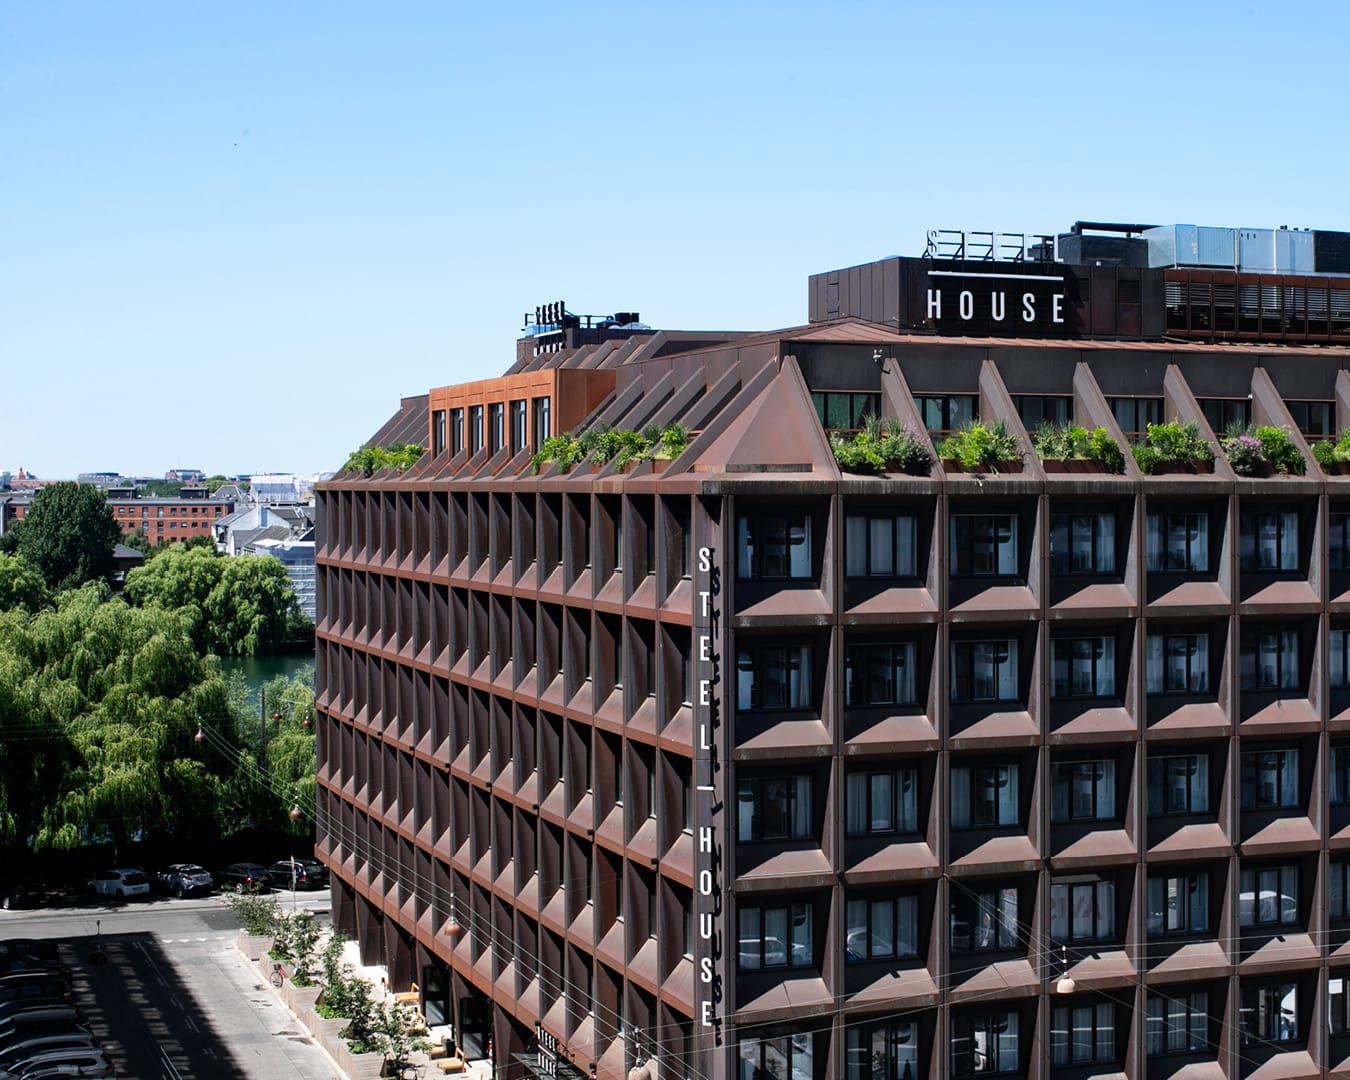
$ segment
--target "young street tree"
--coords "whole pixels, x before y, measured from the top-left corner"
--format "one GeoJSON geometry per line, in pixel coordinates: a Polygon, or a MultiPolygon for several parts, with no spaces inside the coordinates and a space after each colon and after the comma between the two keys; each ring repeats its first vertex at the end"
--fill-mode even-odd
{"type": "Polygon", "coordinates": [[[114,570],[113,551],[121,536],[121,530],[107,504],[104,493],[96,488],[71,482],[59,482],[47,486],[38,492],[20,526],[16,552],[40,572],[50,588],[56,590],[78,587],[88,581],[106,579],[114,570]]]}

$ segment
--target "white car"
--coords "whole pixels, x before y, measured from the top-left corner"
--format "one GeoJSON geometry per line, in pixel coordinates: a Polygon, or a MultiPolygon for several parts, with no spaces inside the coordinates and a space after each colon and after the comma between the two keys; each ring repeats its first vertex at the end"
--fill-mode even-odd
{"type": "Polygon", "coordinates": [[[9,1073],[0,1073],[0,1077],[64,1076],[107,1077],[114,1075],[114,1068],[99,1048],[61,1050],[39,1053],[14,1066],[9,1073]]]}
{"type": "Polygon", "coordinates": [[[119,899],[128,899],[136,897],[148,897],[152,891],[148,876],[142,870],[131,868],[118,868],[99,871],[88,883],[95,895],[119,899]]]}
{"type": "Polygon", "coordinates": [[[35,1055],[55,1050],[88,1049],[97,1047],[93,1036],[87,1032],[79,1031],[72,1031],[64,1033],[35,1037],[18,1042],[0,1052],[0,1069],[11,1070],[35,1055]]]}

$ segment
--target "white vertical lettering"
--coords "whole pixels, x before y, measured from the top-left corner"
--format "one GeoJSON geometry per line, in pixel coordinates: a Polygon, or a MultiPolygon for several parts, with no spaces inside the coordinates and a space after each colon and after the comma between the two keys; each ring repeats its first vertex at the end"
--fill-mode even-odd
{"type": "Polygon", "coordinates": [[[991,293],[991,316],[994,321],[1000,322],[1004,320],[1006,308],[1006,294],[1002,292],[991,293]]]}
{"type": "Polygon", "coordinates": [[[941,319],[941,291],[929,288],[927,292],[927,317],[934,319],[941,319]]]}
{"type": "Polygon", "coordinates": [[[700,742],[699,749],[704,750],[711,750],[712,746],[708,738],[707,729],[707,724],[700,724],[700,742]]]}
{"type": "Polygon", "coordinates": [[[710,616],[710,591],[705,590],[698,592],[702,600],[702,616],[706,618],[710,616]]]}
{"type": "Polygon", "coordinates": [[[709,546],[699,547],[698,558],[698,567],[699,571],[705,573],[710,571],[711,567],[711,558],[712,550],[709,546]]]}
{"type": "Polygon", "coordinates": [[[959,308],[960,316],[963,321],[969,321],[973,316],[973,293],[969,291],[961,291],[959,298],[959,308]]]}
{"type": "Polygon", "coordinates": [[[699,701],[700,705],[707,706],[711,705],[710,690],[711,684],[710,680],[704,679],[699,681],[699,693],[700,697],[699,701]]]}
{"type": "Polygon", "coordinates": [[[1035,298],[1033,294],[1029,292],[1023,294],[1022,300],[1023,304],[1023,310],[1022,315],[1023,321],[1029,323],[1034,321],[1035,315],[1035,298]]]}
{"type": "Polygon", "coordinates": [[[1062,324],[1064,320],[1062,312],[1062,305],[1065,294],[1055,293],[1052,299],[1052,321],[1058,324],[1062,324]]]}
{"type": "Polygon", "coordinates": [[[711,826],[702,826],[699,831],[699,842],[698,849],[700,853],[712,853],[714,849],[714,843],[713,830],[711,826]]]}
{"type": "Polygon", "coordinates": [[[699,658],[701,661],[710,662],[712,658],[711,655],[711,642],[710,635],[700,635],[699,642],[699,658]]]}
{"type": "Polygon", "coordinates": [[[700,913],[699,920],[699,929],[700,937],[705,940],[712,940],[714,933],[714,920],[713,916],[710,912],[700,913]]]}
{"type": "Polygon", "coordinates": [[[708,897],[713,895],[713,878],[711,870],[701,870],[698,877],[699,894],[703,896],[708,897]]]}

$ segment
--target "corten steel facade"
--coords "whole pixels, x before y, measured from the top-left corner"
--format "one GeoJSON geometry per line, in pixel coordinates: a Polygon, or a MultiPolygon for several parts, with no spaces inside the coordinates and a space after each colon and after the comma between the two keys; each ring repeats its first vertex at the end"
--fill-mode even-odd
{"type": "MultiPolygon", "coordinates": [[[[453,1020],[460,1043],[514,1077],[571,1064],[610,1078],[653,1056],[663,1077],[1298,1077],[1350,1071],[1350,476],[1323,472],[1307,441],[1350,427],[1350,349],[1131,340],[1094,340],[1086,329],[1026,320],[993,339],[922,333],[866,322],[812,281],[814,324],[773,334],[692,340],[664,332],[518,360],[490,396],[456,387],[409,399],[371,442],[419,441],[437,450],[404,475],[341,476],[318,487],[319,854],[333,871],[334,918],[401,987],[418,982],[430,1018],[453,1020]],[[1028,432],[1042,416],[1105,427],[1122,446],[1151,419],[1195,420],[1212,444],[1230,419],[1287,427],[1305,459],[1307,476],[1237,477],[1220,453],[1211,472],[1144,476],[1127,456],[1124,475],[1060,472],[1031,453],[1028,432]],[[516,445],[453,448],[453,409],[529,400],[587,370],[613,380],[602,399],[560,431],[684,422],[695,435],[676,460],[534,471],[535,428],[516,445]],[[1006,422],[1026,450],[1021,467],[995,475],[849,476],[835,466],[826,427],[850,429],[869,411],[929,433],[972,417],[1006,422]]],[[[1054,282],[1032,307],[1049,319],[1054,282]]]]}

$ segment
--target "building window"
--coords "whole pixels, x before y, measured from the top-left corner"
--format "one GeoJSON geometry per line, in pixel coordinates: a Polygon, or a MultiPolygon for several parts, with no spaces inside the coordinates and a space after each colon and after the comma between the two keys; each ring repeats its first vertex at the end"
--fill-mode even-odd
{"type": "Polygon", "coordinates": [[[1112,408],[1115,418],[1123,433],[1128,436],[1141,436],[1145,434],[1149,424],[1156,424],[1162,421],[1164,401],[1162,397],[1113,397],[1108,399],[1108,404],[1112,408]]]}
{"type": "Polygon", "coordinates": [[[1334,806],[1350,804],[1350,746],[1333,746],[1331,752],[1331,764],[1329,790],[1329,802],[1334,806]]]}
{"type": "Polygon", "coordinates": [[[1152,512],[1147,515],[1147,529],[1146,562],[1148,571],[1189,572],[1198,573],[1208,571],[1208,515],[1204,513],[1166,513],[1152,512]]]}
{"type": "Polygon", "coordinates": [[[1114,514],[1106,512],[1079,514],[1052,514],[1050,518],[1050,571],[1052,575],[1105,575],[1114,573],[1116,565],[1114,514]]]}
{"type": "Polygon", "coordinates": [[[846,705],[852,707],[872,705],[912,705],[916,699],[915,677],[916,648],[913,643],[870,643],[849,645],[846,650],[846,705]]]}
{"type": "Polygon", "coordinates": [[[505,445],[505,403],[495,402],[489,404],[490,436],[491,440],[490,451],[494,454],[505,445]]]}
{"type": "Polygon", "coordinates": [[[1115,761],[1111,759],[1054,763],[1052,766],[1052,821],[1059,822],[1110,820],[1116,817],[1114,780],[1115,776],[1115,761]]]}
{"type": "Polygon", "coordinates": [[[1017,949],[1020,944],[1018,930],[1018,889],[1014,886],[1003,887],[981,886],[978,890],[962,887],[953,888],[951,906],[951,946],[954,951],[980,951],[1017,949]]]}
{"type": "Polygon", "coordinates": [[[483,405],[469,406],[470,447],[471,454],[476,454],[482,450],[484,445],[483,412],[483,405]]]}
{"type": "Polygon", "coordinates": [[[1018,768],[1017,764],[968,767],[955,767],[950,770],[951,804],[951,825],[956,828],[984,828],[1016,825],[1020,822],[1018,768]]]}
{"type": "Polygon", "coordinates": [[[1063,1066],[1114,1062],[1117,1056],[1115,1036],[1115,1005],[1109,1001],[1090,1004],[1053,1007],[1051,1017],[1051,1052],[1052,1066],[1063,1066]]]}
{"type": "Polygon", "coordinates": [[[1208,754],[1186,754],[1149,758],[1147,774],[1148,784],[1148,813],[1153,816],[1184,814],[1207,813],[1209,808],[1208,754]]]}
{"type": "Polygon", "coordinates": [[[1198,400],[1209,427],[1216,433],[1223,433],[1231,427],[1246,428],[1251,422],[1251,403],[1249,399],[1206,398],[1198,400]]]}
{"type": "Polygon", "coordinates": [[[911,578],[917,576],[917,522],[914,516],[870,515],[851,514],[846,516],[846,577],[911,578]]]}
{"type": "Polygon", "coordinates": [[[763,1078],[780,1078],[784,1080],[805,1080],[814,1076],[812,1037],[810,1033],[800,1032],[792,1035],[773,1038],[739,1040],[737,1048],[739,1065],[738,1074],[740,1080],[759,1080],[763,1078]]]}
{"type": "Polygon", "coordinates": [[[738,650],[738,709],[745,711],[808,709],[811,703],[810,669],[812,648],[808,645],[783,645],[759,644],[743,646],[738,650]]]}
{"type": "Polygon", "coordinates": [[[432,414],[432,457],[438,456],[446,449],[446,410],[434,410],[432,414]]]}
{"type": "Polygon", "coordinates": [[[1350,685],[1350,631],[1342,629],[1332,629],[1329,633],[1329,683],[1332,688],[1343,688],[1350,685]]]}
{"type": "Polygon", "coordinates": [[[925,425],[930,432],[940,432],[951,431],[964,427],[975,419],[977,411],[977,395],[916,395],[914,399],[925,425]]]}
{"type": "Polygon", "coordinates": [[[1350,917],[1350,868],[1350,861],[1342,860],[1332,860],[1330,864],[1329,899],[1329,913],[1332,918],[1341,919],[1350,917]]]}
{"type": "Polygon", "coordinates": [[[511,451],[516,454],[528,446],[528,423],[527,402],[523,400],[514,400],[509,403],[511,430],[511,451]]]}
{"type": "Polygon", "coordinates": [[[804,776],[743,777],[738,780],[738,839],[742,842],[807,839],[812,835],[811,777],[804,776]]]}
{"type": "Polygon", "coordinates": [[[737,577],[742,580],[804,580],[813,577],[811,534],[811,518],[809,512],[802,510],[794,512],[753,514],[740,516],[737,523],[737,577]]]}
{"type": "Polygon", "coordinates": [[[551,426],[550,411],[551,399],[547,397],[533,399],[534,446],[539,449],[547,439],[551,437],[551,426]]]}
{"type": "Polygon", "coordinates": [[[1298,750],[1245,751],[1241,756],[1241,809],[1246,810],[1290,808],[1297,806],[1298,792],[1298,750]]]}
{"type": "Polygon", "coordinates": [[[1017,1012],[1000,1011],[970,1015],[953,1015],[951,1025],[952,1076],[958,1078],[1019,1072],[1020,1061],[1017,1012]]]}
{"type": "Polygon", "coordinates": [[[1329,569],[1339,571],[1350,570],[1350,513],[1334,512],[1329,515],[1329,569]]]}
{"type": "Polygon", "coordinates": [[[1240,514],[1239,549],[1241,570],[1245,572],[1268,571],[1292,571],[1298,569],[1298,513],[1283,511],[1249,512],[1240,514]]]}
{"type": "Polygon", "coordinates": [[[1244,624],[1241,635],[1240,662],[1240,685],[1242,690],[1275,689],[1295,689],[1298,685],[1298,631],[1290,629],[1268,629],[1244,624]]]}
{"type": "Polygon", "coordinates": [[[1295,401],[1286,400],[1286,405],[1296,426],[1304,435],[1314,439],[1323,438],[1331,438],[1335,436],[1333,402],[1317,400],[1295,401]]]}
{"type": "Polygon", "coordinates": [[[465,410],[461,408],[450,410],[451,426],[450,436],[451,440],[450,448],[452,455],[457,455],[465,449],[465,410]]]}
{"type": "Polygon", "coordinates": [[[1018,699],[1017,640],[1009,639],[995,641],[955,642],[952,646],[952,701],[957,704],[979,702],[1014,701],[1018,699]]]}
{"type": "Polygon", "coordinates": [[[1152,634],[1146,638],[1146,676],[1147,692],[1151,694],[1208,692],[1209,644],[1209,633],[1180,633],[1176,634],[1152,634]]]}
{"type": "Polygon", "coordinates": [[[918,830],[916,808],[917,774],[914,768],[875,772],[849,772],[846,781],[846,828],[849,836],[900,833],[912,833],[918,830]]]}
{"type": "Polygon", "coordinates": [[[1018,571],[1017,520],[1014,515],[986,515],[956,514],[951,519],[951,574],[958,577],[1001,576],[1014,576],[1018,571]]]}
{"type": "Polygon", "coordinates": [[[821,423],[828,430],[857,430],[863,427],[867,417],[880,417],[880,393],[812,392],[811,397],[821,423]]]}
{"type": "Polygon", "coordinates": [[[848,899],[846,907],[847,928],[846,943],[846,961],[857,962],[886,958],[907,958],[917,956],[917,898],[911,895],[876,899],[848,899]]]}
{"type": "Polygon", "coordinates": [[[856,1023],[848,1025],[846,1080],[917,1080],[920,1076],[918,1028],[914,1022],[894,1022],[886,1024],[859,1028],[856,1023]]]}
{"type": "Polygon", "coordinates": [[[1056,882],[1051,885],[1051,935],[1055,943],[1060,945],[1083,942],[1106,942],[1115,940],[1115,882],[1107,880],[1087,879],[1082,881],[1056,882]]]}
{"type": "Polygon", "coordinates": [[[1151,1055],[1202,1052],[1209,1049],[1208,1030],[1209,998],[1206,990],[1149,995],[1147,1001],[1146,1040],[1146,1054],[1151,1055]]]}
{"type": "Polygon", "coordinates": [[[1274,926],[1295,924],[1298,920],[1298,872],[1294,865],[1259,869],[1242,869],[1240,875],[1239,920],[1241,926],[1274,926]]]}
{"type": "Polygon", "coordinates": [[[1013,400],[1022,424],[1029,431],[1036,431],[1043,423],[1059,427],[1067,426],[1072,414],[1072,397],[1067,395],[1014,395],[1013,400]]]}
{"type": "Polygon", "coordinates": [[[740,971],[812,966],[811,904],[787,904],[780,906],[742,906],[738,914],[739,950],[739,967],[740,971]]]}
{"type": "Polygon", "coordinates": [[[1052,657],[1052,698],[1114,697],[1115,654],[1115,637],[1104,636],[1084,638],[1057,638],[1053,640],[1052,657]]]}
{"type": "Polygon", "coordinates": [[[1265,986],[1243,986],[1239,1022],[1243,1046],[1253,1046],[1277,1042],[1290,1042],[1299,1040],[1297,1008],[1297,986],[1293,982],[1265,986]]]}
{"type": "Polygon", "coordinates": [[[1148,879],[1146,894],[1146,931],[1150,936],[1207,931],[1209,926],[1208,873],[1200,872],[1170,876],[1152,876],[1148,879]]]}

